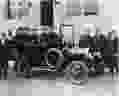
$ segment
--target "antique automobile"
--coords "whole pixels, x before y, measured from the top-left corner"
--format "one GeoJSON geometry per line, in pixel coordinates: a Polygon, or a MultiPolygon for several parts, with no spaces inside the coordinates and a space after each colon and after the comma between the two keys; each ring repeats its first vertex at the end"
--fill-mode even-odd
{"type": "Polygon", "coordinates": [[[84,81],[91,77],[96,78],[97,78],[104,75],[105,74],[115,74],[115,72],[118,72],[118,61],[117,63],[118,56],[117,58],[118,52],[118,37],[115,36],[109,32],[107,36],[103,35],[105,34],[100,34],[92,36],[89,34],[84,35],[80,38],[79,43],[80,44],[75,44],[75,42],[68,41],[63,39],[63,34],[51,31],[47,33],[46,29],[41,32],[38,30],[31,28],[27,26],[21,26],[16,29],[16,35],[10,37],[9,33],[8,36],[10,38],[4,39],[2,39],[6,37],[3,33],[1,36],[2,37],[0,50],[2,54],[1,53],[1,58],[0,62],[2,66],[1,67],[1,75],[3,70],[4,74],[4,75],[8,76],[7,75],[8,70],[12,69],[12,71],[16,73],[16,76],[20,76],[18,75],[21,74],[26,78],[37,77],[41,76],[41,74],[46,74],[48,77],[48,74],[53,73],[57,76],[58,75],[63,74],[63,75],[66,79],[70,79],[73,83],[84,81]],[[113,35],[113,37],[111,36],[109,35],[113,35]],[[35,30],[36,32],[33,31],[35,30]]]}

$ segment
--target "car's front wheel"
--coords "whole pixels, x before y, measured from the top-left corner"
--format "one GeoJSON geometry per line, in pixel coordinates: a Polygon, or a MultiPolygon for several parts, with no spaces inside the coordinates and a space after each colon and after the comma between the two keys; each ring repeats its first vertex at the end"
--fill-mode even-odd
{"type": "Polygon", "coordinates": [[[77,61],[72,61],[72,63],[66,68],[65,75],[66,79],[71,81],[73,85],[74,84],[81,84],[87,82],[88,78],[88,68],[83,62],[77,61]]]}

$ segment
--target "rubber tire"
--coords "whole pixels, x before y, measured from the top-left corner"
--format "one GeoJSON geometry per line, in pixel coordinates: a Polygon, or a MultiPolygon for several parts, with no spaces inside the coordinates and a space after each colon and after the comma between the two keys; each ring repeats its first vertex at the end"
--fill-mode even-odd
{"type": "Polygon", "coordinates": [[[88,68],[85,64],[84,65],[81,61],[80,64],[73,64],[75,63],[68,64],[70,65],[66,68],[65,75],[66,80],[72,81],[70,82],[73,84],[80,85],[86,83],[88,79],[88,68]],[[79,76],[77,80],[74,75],[72,74],[74,74],[72,70],[73,69],[77,67],[75,66],[80,66],[81,70],[80,68],[80,73],[78,74],[79,76]],[[82,64],[81,65],[81,63],[82,63],[82,64]]]}

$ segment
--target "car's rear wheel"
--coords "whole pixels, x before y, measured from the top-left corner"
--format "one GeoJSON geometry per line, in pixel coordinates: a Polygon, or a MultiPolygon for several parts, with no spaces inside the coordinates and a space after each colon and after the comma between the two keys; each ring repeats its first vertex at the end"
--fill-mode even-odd
{"type": "Polygon", "coordinates": [[[64,58],[64,57],[61,50],[54,48],[50,48],[48,51],[47,55],[46,56],[46,61],[49,67],[52,68],[52,67],[56,68],[56,69],[60,67],[63,62],[64,58]]]}

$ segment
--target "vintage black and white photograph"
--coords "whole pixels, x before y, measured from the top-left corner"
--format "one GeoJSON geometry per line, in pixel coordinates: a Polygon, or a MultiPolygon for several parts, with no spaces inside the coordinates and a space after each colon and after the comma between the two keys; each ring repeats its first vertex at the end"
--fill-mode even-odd
{"type": "Polygon", "coordinates": [[[1,96],[65,96],[118,96],[119,82],[119,32],[118,6],[119,2],[118,0],[0,0],[0,92],[1,96]]]}

